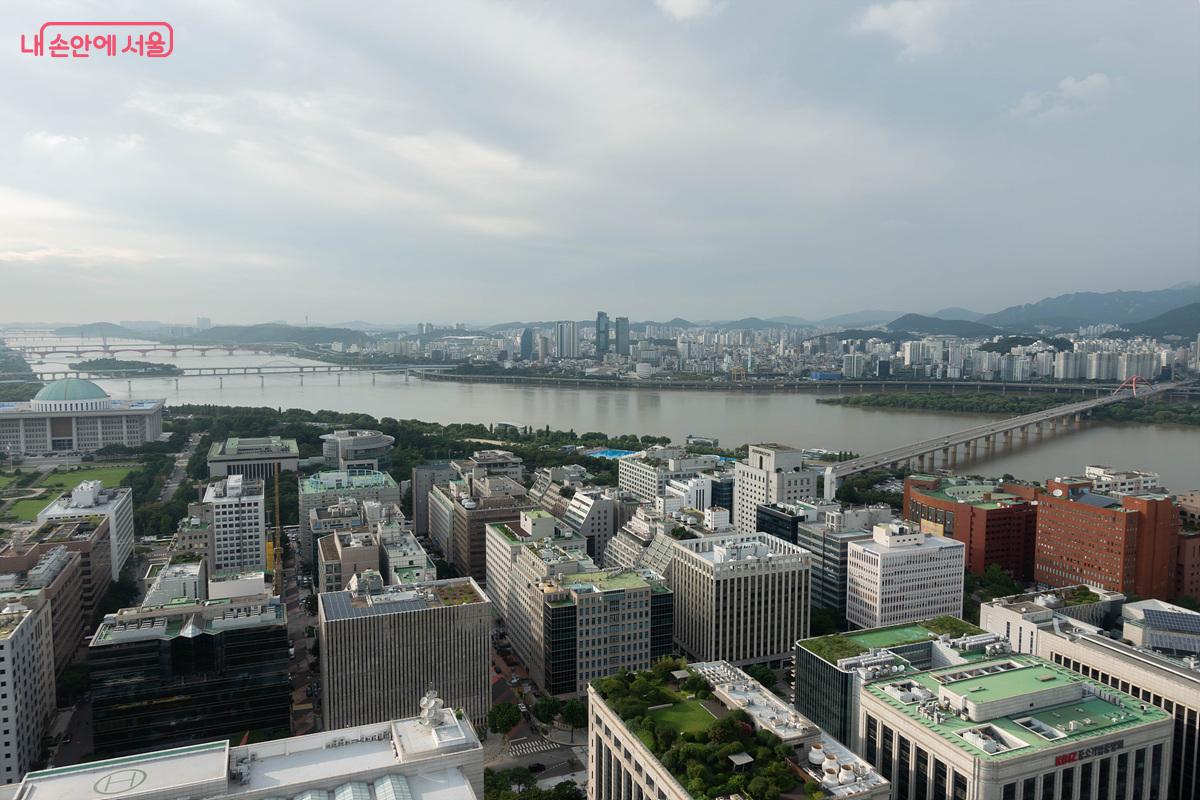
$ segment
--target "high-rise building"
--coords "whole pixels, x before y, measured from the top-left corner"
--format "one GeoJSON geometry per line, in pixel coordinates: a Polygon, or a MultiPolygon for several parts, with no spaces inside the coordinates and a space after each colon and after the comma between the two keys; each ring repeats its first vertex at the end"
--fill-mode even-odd
{"type": "Polygon", "coordinates": [[[207,459],[209,476],[213,478],[240,475],[247,479],[267,480],[274,475],[277,467],[280,471],[298,471],[299,449],[295,439],[286,439],[276,436],[253,438],[231,438],[211,444],[207,459]]]}
{"type": "Polygon", "coordinates": [[[218,736],[202,743],[27,773],[16,792],[16,798],[79,798],[204,798],[208,800],[261,800],[266,797],[299,800],[471,800],[484,797],[482,746],[470,724],[458,719],[432,689],[413,701],[420,709],[418,716],[237,746],[218,736]]]}
{"type": "Polygon", "coordinates": [[[435,461],[421,464],[412,468],[411,489],[414,534],[424,536],[429,534],[429,515],[428,494],[433,485],[448,482],[454,473],[448,461],[435,461]]]}
{"type": "MultiPolygon", "coordinates": [[[[1167,792],[1158,794],[1168,800],[1200,800],[1200,666],[1194,657],[1177,658],[1145,648],[1138,648],[1108,635],[1102,627],[1124,599],[1122,595],[1083,585],[1057,591],[998,598],[981,606],[981,622],[988,630],[1003,635],[1009,630],[1014,647],[1025,653],[1032,653],[1112,689],[1130,694],[1142,704],[1151,704],[1175,718],[1170,766],[1160,765],[1170,784],[1167,792]],[[1093,612],[1079,616],[1079,607],[1093,612]]],[[[1166,620],[1173,622],[1171,613],[1165,613],[1166,620]]]]}
{"type": "Polygon", "coordinates": [[[264,487],[262,480],[244,480],[242,476],[236,474],[207,485],[203,499],[204,515],[211,525],[211,540],[209,559],[213,572],[232,570],[242,571],[267,569],[264,487]]]}
{"type": "Polygon", "coordinates": [[[37,517],[38,523],[91,519],[102,515],[109,520],[108,533],[108,543],[110,550],[108,561],[112,580],[117,580],[124,565],[133,551],[135,538],[132,493],[130,488],[104,488],[99,480],[82,481],[69,495],[64,494],[41,511],[37,517]]]}
{"type": "Polygon", "coordinates": [[[478,477],[470,481],[454,480],[447,484],[432,487],[429,494],[431,538],[447,559],[462,574],[467,574],[482,582],[486,582],[486,526],[491,523],[516,523],[522,512],[535,508],[523,486],[505,475],[478,477]]]}
{"type": "Polygon", "coordinates": [[[823,472],[806,468],[802,450],[770,442],[770,444],[749,445],[747,457],[735,464],[735,501],[733,511],[733,522],[740,533],[754,533],[757,522],[757,507],[766,504],[788,504],[817,497],[823,472]]]}
{"type": "Polygon", "coordinates": [[[860,693],[864,733],[861,755],[900,787],[912,787],[915,796],[974,798],[1064,798],[1103,798],[1164,797],[1168,790],[1172,725],[1168,714],[1128,694],[1079,677],[1065,668],[1029,655],[1003,655],[924,672],[882,676],[864,685],[860,693]]]}
{"type": "Polygon", "coordinates": [[[629,357],[630,349],[629,321],[628,317],[620,316],[615,318],[615,348],[617,355],[629,357]]]}
{"type": "Polygon", "coordinates": [[[0,723],[3,727],[3,737],[0,741],[0,776],[5,784],[16,783],[40,756],[42,736],[55,709],[55,677],[50,604],[46,602],[26,604],[14,602],[6,604],[0,614],[0,675],[6,676],[3,682],[3,701],[0,705],[0,723]]]}
{"type": "Polygon", "coordinates": [[[391,456],[394,437],[375,430],[348,429],[322,434],[324,459],[326,467],[340,471],[361,470],[386,470],[391,464],[391,456]]]}
{"type": "Polygon", "coordinates": [[[62,547],[80,555],[80,605],[84,626],[92,620],[113,580],[110,562],[111,550],[109,539],[111,518],[101,516],[45,522],[22,539],[13,539],[0,543],[0,560],[12,564],[37,562],[48,553],[62,547]]]}
{"type": "Polygon", "coordinates": [[[300,558],[305,565],[314,564],[316,556],[316,545],[313,535],[310,512],[316,509],[332,506],[342,499],[374,500],[385,506],[401,503],[401,491],[395,480],[385,472],[369,470],[348,470],[344,471],[329,471],[301,477],[299,483],[300,558]]]}
{"type": "Polygon", "coordinates": [[[522,361],[532,361],[534,352],[534,333],[532,328],[527,327],[522,329],[519,339],[519,354],[522,361]]]}
{"type": "Polygon", "coordinates": [[[247,731],[290,730],[291,721],[291,683],[286,608],[279,598],[265,593],[240,597],[127,608],[105,617],[87,648],[92,688],[95,747],[98,753],[117,754],[142,751],[150,741],[158,745],[176,745],[244,735],[247,731]]]}
{"type": "Polygon", "coordinates": [[[848,546],[846,617],[848,622],[860,628],[874,628],[948,615],[958,617],[962,616],[965,548],[962,542],[938,536],[928,536],[902,522],[875,524],[871,541],[851,542],[848,546]]]}
{"type": "Polygon", "coordinates": [[[1046,491],[1039,494],[1035,566],[1035,580],[1050,586],[1085,584],[1145,598],[1170,599],[1174,596],[1180,522],[1179,512],[1171,498],[1160,494],[1104,495],[1093,491],[1091,478],[1058,478],[1047,482],[1046,491]]]}
{"type": "Polygon", "coordinates": [[[577,325],[576,321],[558,321],[555,326],[555,356],[560,359],[579,358],[579,341],[577,325]]]}
{"type": "Polygon", "coordinates": [[[843,375],[847,380],[860,379],[866,376],[869,360],[867,356],[861,353],[851,353],[843,355],[842,366],[843,375]]]}
{"type": "Polygon", "coordinates": [[[163,400],[115,400],[96,384],[80,378],[67,378],[48,383],[29,402],[6,402],[0,405],[0,452],[19,454],[40,455],[48,451],[92,452],[111,444],[137,448],[157,440],[162,432],[163,400]]]}
{"type": "Polygon", "coordinates": [[[669,480],[690,478],[706,470],[714,470],[721,465],[720,457],[710,455],[700,455],[689,453],[683,447],[655,445],[644,451],[621,457],[618,461],[618,486],[646,502],[652,502],[665,493],[669,480]]]}
{"type": "Polygon", "coordinates": [[[1077,351],[1062,351],[1055,354],[1054,371],[1054,379],[1059,380],[1077,380],[1087,377],[1087,359],[1085,353],[1077,351]]]}
{"type": "Polygon", "coordinates": [[[1117,369],[1116,380],[1125,381],[1136,377],[1146,380],[1156,380],[1160,371],[1158,355],[1152,352],[1124,352],[1117,355],[1117,369]]]}
{"type": "Polygon", "coordinates": [[[1099,492],[1127,494],[1139,494],[1153,491],[1159,488],[1160,482],[1160,477],[1158,473],[1135,470],[1116,470],[1105,465],[1087,465],[1085,469],[1084,477],[1091,480],[1093,489],[1099,492]]]}
{"type": "Polygon", "coordinates": [[[966,545],[966,566],[973,574],[982,575],[990,565],[998,565],[1018,580],[1032,579],[1038,508],[1031,490],[987,481],[914,474],[905,479],[903,517],[927,534],[952,538],[966,545]],[[1009,492],[1010,487],[1021,493],[1009,492]]]}
{"type": "Polygon", "coordinates": [[[384,588],[364,581],[357,590],[319,594],[319,635],[324,725],[331,727],[365,724],[417,714],[422,690],[435,685],[450,708],[460,708],[477,725],[483,724],[490,706],[490,657],[491,603],[472,578],[454,578],[410,586],[384,588]]]}
{"type": "Polygon", "coordinates": [[[1091,380],[1111,381],[1116,379],[1118,371],[1118,354],[1114,352],[1092,352],[1087,354],[1086,379],[1091,380]]]}
{"type": "Polygon", "coordinates": [[[602,310],[597,313],[595,333],[595,345],[597,356],[601,358],[608,353],[610,345],[610,328],[609,317],[607,313],[602,310]]]}
{"type": "Polygon", "coordinates": [[[79,646],[80,636],[85,631],[82,600],[82,563],[80,553],[69,550],[62,545],[27,550],[21,555],[0,555],[0,607],[11,604],[19,604],[34,608],[43,603],[50,605],[53,637],[53,658],[55,673],[60,675],[72,660],[79,646]]]}
{"type": "Polygon", "coordinates": [[[754,533],[706,537],[673,541],[669,564],[664,572],[675,595],[675,640],[682,653],[703,660],[727,660],[740,665],[763,663],[777,666],[790,657],[795,641],[808,636],[811,583],[810,553],[771,535],[754,533]]]}
{"type": "Polygon", "coordinates": [[[752,797],[746,787],[765,792],[764,796],[798,796],[802,785],[822,787],[824,795],[857,800],[890,800],[893,786],[873,767],[744,672],[726,661],[687,664],[687,668],[664,673],[658,670],[638,678],[658,703],[652,713],[658,735],[648,736],[635,725],[641,702],[628,702],[631,678],[623,676],[594,682],[588,689],[588,799],[593,800],[616,798],[655,798],[659,800],[690,800],[694,797],[752,797]],[[699,745],[689,736],[712,729],[712,744],[699,745]],[[696,688],[712,694],[712,700],[702,703],[688,697],[696,688]],[[682,748],[694,748],[684,756],[682,748]]]}

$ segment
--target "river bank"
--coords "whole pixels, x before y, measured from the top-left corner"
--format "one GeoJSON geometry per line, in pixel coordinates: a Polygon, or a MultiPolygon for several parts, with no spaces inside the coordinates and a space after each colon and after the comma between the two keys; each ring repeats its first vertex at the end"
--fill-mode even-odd
{"type": "MultiPolygon", "coordinates": [[[[1060,404],[1062,400],[1046,395],[1025,396],[1010,394],[955,394],[942,393],[892,394],[872,393],[830,398],[817,398],[816,403],[867,408],[892,409],[1014,416],[1039,412],[1060,404]]],[[[1092,419],[1114,422],[1134,422],[1167,425],[1200,426],[1200,402],[1155,398],[1146,400],[1133,399],[1094,409],[1089,414],[1092,419]]]]}

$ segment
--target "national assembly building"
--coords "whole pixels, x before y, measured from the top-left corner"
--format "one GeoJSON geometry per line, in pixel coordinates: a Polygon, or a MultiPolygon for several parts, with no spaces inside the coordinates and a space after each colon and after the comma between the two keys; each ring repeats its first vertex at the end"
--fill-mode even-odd
{"type": "Polygon", "coordinates": [[[91,452],[108,445],[140,446],[158,439],[162,431],[163,400],[115,400],[95,383],[84,379],[68,378],[49,383],[29,402],[0,402],[0,451],[14,455],[21,454],[37,455],[46,452],[91,452]]]}

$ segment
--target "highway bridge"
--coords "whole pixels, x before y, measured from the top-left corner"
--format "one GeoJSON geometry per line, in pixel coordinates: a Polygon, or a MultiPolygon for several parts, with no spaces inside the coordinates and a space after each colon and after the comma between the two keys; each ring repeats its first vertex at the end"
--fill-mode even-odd
{"type": "Polygon", "coordinates": [[[8,344],[8,349],[27,357],[44,358],[67,355],[82,356],[88,355],[107,356],[119,353],[138,354],[144,357],[152,353],[167,353],[173,358],[184,352],[194,352],[203,357],[214,351],[231,355],[237,352],[267,353],[279,349],[293,348],[297,345],[282,343],[278,344],[226,345],[198,345],[184,344],[172,345],[147,342],[131,342],[127,343],[32,345],[8,344]]]}
{"type": "Polygon", "coordinates": [[[28,381],[32,378],[43,381],[51,381],[66,378],[143,380],[150,379],[175,379],[201,377],[219,377],[223,386],[223,378],[231,376],[260,376],[260,381],[270,375],[299,375],[301,386],[305,375],[337,374],[338,378],[345,373],[396,374],[426,373],[454,369],[454,365],[407,364],[384,364],[376,365],[354,364],[265,364],[257,366],[226,366],[178,368],[178,374],[154,374],[135,369],[117,369],[92,372],[77,370],[58,370],[34,371],[33,375],[14,373],[0,373],[0,382],[28,381]]]}
{"type": "Polygon", "coordinates": [[[1027,441],[1031,433],[1040,439],[1048,427],[1052,433],[1071,426],[1078,427],[1091,410],[1135,397],[1140,398],[1163,396],[1179,387],[1178,383],[1162,383],[1151,387],[1143,386],[1132,389],[1121,388],[1105,396],[1061,405],[1038,412],[987,423],[945,435],[831,465],[825,469],[824,495],[827,500],[834,498],[839,481],[848,476],[878,468],[897,468],[906,464],[918,470],[933,469],[940,453],[942,467],[956,467],[960,449],[965,457],[976,458],[981,442],[986,454],[994,451],[999,441],[1011,445],[1015,433],[1023,441],[1027,441]]]}

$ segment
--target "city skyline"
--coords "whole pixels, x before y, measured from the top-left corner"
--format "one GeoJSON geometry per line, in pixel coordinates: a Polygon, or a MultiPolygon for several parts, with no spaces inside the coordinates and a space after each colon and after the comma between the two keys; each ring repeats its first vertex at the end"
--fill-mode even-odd
{"type": "MultiPolygon", "coordinates": [[[[0,57],[16,88],[2,102],[0,136],[15,157],[0,178],[0,267],[8,314],[86,318],[194,317],[222,311],[223,322],[422,318],[491,321],[519,318],[535,283],[546,318],[586,319],[598,308],[634,319],[658,319],[664,296],[689,320],[792,315],[818,319],[866,307],[929,311],[953,304],[983,311],[1071,291],[1170,286],[1194,277],[1200,254],[1200,165],[1192,148],[1200,114],[1191,102],[1200,84],[1191,38],[1200,8],[1181,3],[1153,9],[1065,2],[1041,10],[1035,32],[1020,10],[996,4],[902,0],[870,4],[750,6],[665,0],[623,3],[617,13],[465,3],[377,11],[371,19],[346,19],[320,9],[162,6],[180,44],[171,59],[51,63],[7,48],[0,57]],[[326,299],[353,300],[354,314],[332,314],[326,299]],[[56,315],[35,314],[54,291],[56,315]]],[[[18,3],[0,24],[9,41],[36,30],[45,14],[33,3],[18,3]]],[[[68,2],[58,16],[89,18],[88,6],[68,2]]]]}

